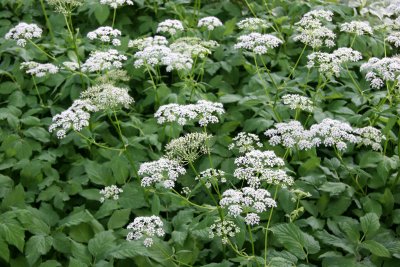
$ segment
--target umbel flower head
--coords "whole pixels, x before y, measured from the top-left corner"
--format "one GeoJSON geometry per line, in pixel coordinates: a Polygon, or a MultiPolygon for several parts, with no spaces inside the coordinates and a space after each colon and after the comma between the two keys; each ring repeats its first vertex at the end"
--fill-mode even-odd
{"type": "Polygon", "coordinates": [[[42,30],[35,24],[28,24],[24,22],[21,22],[13,28],[11,28],[9,32],[5,35],[5,39],[12,39],[17,41],[17,45],[20,46],[24,47],[26,44],[28,39],[29,40],[30,40],[34,38],[40,38],[42,33],[42,30]]]}
{"type": "Polygon", "coordinates": [[[198,157],[209,152],[209,149],[206,143],[210,140],[211,136],[205,133],[189,133],[184,136],[174,139],[166,145],[165,149],[166,151],[166,157],[184,164],[187,163],[191,163],[195,161],[198,157]]]}
{"type": "Polygon", "coordinates": [[[224,208],[227,208],[229,215],[233,217],[237,217],[244,213],[245,215],[244,219],[246,224],[251,225],[257,225],[260,221],[260,217],[258,214],[266,211],[267,208],[276,207],[276,202],[272,199],[270,194],[267,190],[263,189],[255,189],[251,187],[245,187],[239,190],[229,189],[224,192],[221,199],[219,204],[224,208]]]}
{"type": "Polygon", "coordinates": [[[133,1],[129,0],[100,0],[101,5],[102,4],[109,5],[110,7],[115,9],[121,6],[126,5],[133,5],[133,1]]]}
{"type": "Polygon", "coordinates": [[[221,238],[222,244],[226,244],[229,242],[229,238],[234,236],[235,238],[236,234],[240,233],[240,228],[233,221],[226,218],[222,221],[218,218],[209,228],[209,238],[212,239],[216,236],[221,238]]]}
{"type": "Polygon", "coordinates": [[[146,247],[151,247],[154,242],[153,237],[162,237],[166,234],[163,228],[163,223],[160,217],[154,215],[152,216],[148,216],[136,217],[133,222],[128,225],[127,229],[131,231],[128,233],[126,238],[128,241],[133,240],[138,240],[143,239],[143,245],[146,247]]]}
{"type": "Polygon", "coordinates": [[[82,65],[82,71],[87,72],[98,72],[106,70],[117,69],[122,68],[122,61],[128,60],[127,59],[127,57],[123,55],[119,54],[118,50],[112,49],[107,50],[109,51],[96,51],[92,52],[90,56],[82,65]]]}
{"type": "Polygon", "coordinates": [[[397,32],[391,32],[389,36],[385,39],[390,43],[391,43],[396,47],[400,47],[400,32],[396,31],[397,32]]]}
{"type": "Polygon", "coordinates": [[[69,14],[75,9],[80,6],[84,3],[84,0],[46,0],[49,5],[54,7],[56,12],[57,12],[65,14],[69,14]]]}
{"type": "Polygon", "coordinates": [[[240,154],[241,153],[245,153],[253,150],[257,148],[261,148],[263,146],[258,136],[254,134],[245,132],[240,132],[237,136],[232,139],[232,142],[228,147],[229,150],[238,149],[240,154]]]}
{"type": "Polygon", "coordinates": [[[100,189],[100,194],[103,196],[100,198],[100,202],[102,203],[106,200],[104,199],[112,199],[116,200],[119,199],[119,194],[123,192],[123,190],[119,188],[115,185],[110,185],[112,186],[108,186],[101,190],[100,189]]]}
{"type": "Polygon", "coordinates": [[[62,138],[66,137],[66,133],[71,129],[75,131],[81,131],[83,127],[89,126],[90,112],[98,111],[98,107],[92,104],[90,100],[83,100],[79,99],[74,101],[71,107],[59,114],[53,117],[52,122],[49,128],[49,132],[55,131],[58,138],[62,138]]]}
{"type": "Polygon", "coordinates": [[[258,18],[246,18],[244,19],[243,19],[236,24],[239,29],[244,30],[252,31],[261,30],[269,27],[269,25],[266,20],[258,18]]]}
{"type": "Polygon", "coordinates": [[[88,33],[87,36],[90,40],[98,40],[104,43],[110,43],[110,42],[115,46],[120,46],[121,44],[120,39],[119,41],[118,37],[121,36],[121,31],[118,30],[108,26],[104,26],[106,27],[100,27],[97,29],[88,33]]]}
{"type": "Polygon", "coordinates": [[[160,23],[159,22],[156,32],[159,33],[168,33],[172,36],[179,32],[183,31],[184,29],[182,22],[178,20],[170,19],[168,19],[164,21],[160,23]]]}
{"type": "Polygon", "coordinates": [[[352,34],[361,35],[369,34],[371,35],[373,34],[373,30],[368,21],[352,21],[350,22],[341,24],[340,29],[343,32],[354,33],[352,34]]]}
{"type": "Polygon", "coordinates": [[[269,51],[268,50],[276,47],[283,43],[283,41],[276,37],[272,35],[268,34],[262,34],[254,32],[246,35],[239,36],[238,41],[234,46],[235,49],[243,49],[249,52],[256,53],[254,54],[261,55],[265,54],[269,51]]]}
{"type": "Polygon", "coordinates": [[[370,82],[371,87],[377,89],[381,88],[386,80],[392,82],[399,79],[400,69],[400,57],[386,57],[381,59],[374,57],[369,59],[367,63],[362,64],[360,70],[367,72],[365,79],[370,82]]]}
{"type": "Polygon", "coordinates": [[[37,77],[42,77],[48,74],[54,74],[58,72],[59,68],[51,63],[47,63],[43,64],[32,61],[28,61],[30,62],[25,62],[21,63],[21,69],[26,69],[26,73],[37,77]]]}
{"type": "Polygon", "coordinates": [[[181,105],[173,103],[161,106],[154,115],[158,123],[162,124],[170,122],[176,122],[181,125],[186,125],[188,121],[197,120],[200,126],[205,127],[211,123],[218,123],[219,121],[217,115],[221,115],[225,113],[225,111],[222,104],[220,103],[203,100],[199,100],[196,104],[181,105]]]}
{"type": "Polygon", "coordinates": [[[164,36],[159,36],[157,35],[153,37],[149,37],[139,38],[134,40],[130,40],[128,43],[128,47],[138,48],[136,49],[141,50],[142,50],[150,46],[167,46],[169,42],[168,41],[164,36]]]}
{"type": "Polygon", "coordinates": [[[319,71],[328,75],[329,76],[331,75],[340,76],[341,65],[350,62],[356,62],[362,59],[361,53],[352,49],[353,48],[348,48],[342,47],[332,52],[334,53],[315,52],[309,55],[308,56],[308,62],[307,67],[310,68],[314,67],[315,65],[319,65],[319,71]]]}
{"type": "Polygon", "coordinates": [[[288,105],[290,109],[295,110],[297,109],[312,112],[313,110],[313,102],[307,97],[296,94],[287,94],[283,96],[282,99],[283,104],[288,105]]]}
{"type": "Polygon", "coordinates": [[[284,187],[293,184],[293,178],[286,174],[286,172],[282,169],[284,166],[284,162],[282,158],[277,157],[273,151],[267,151],[253,150],[248,152],[243,156],[236,158],[234,163],[237,167],[234,172],[234,177],[235,177],[241,180],[246,180],[249,185],[254,188],[257,188],[261,186],[261,183],[265,182],[269,184],[278,184],[284,187]]]}
{"type": "Polygon", "coordinates": [[[322,22],[327,21],[331,21],[333,14],[331,11],[319,10],[314,10],[305,14],[300,21],[296,23],[297,27],[298,34],[294,36],[294,41],[299,41],[314,48],[318,48],[324,45],[331,47],[335,45],[334,41],[335,35],[332,30],[322,24],[322,22]]]}
{"type": "Polygon", "coordinates": [[[215,29],[217,27],[219,27],[223,25],[221,21],[217,18],[213,16],[208,16],[210,17],[205,17],[199,20],[198,23],[197,27],[202,28],[202,27],[207,28],[207,30],[211,31],[215,29]]]}
{"type": "Polygon", "coordinates": [[[209,41],[205,41],[199,38],[195,37],[181,37],[176,40],[170,45],[170,49],[175,52],[183,54],[190,58],[204,58],[208,55],[211,54],[211,49],[212,49],[219,46],[219,44],[215,41],[211,40],[209,41]]]}
{"type": "Polygon", "coordinates": [[[224,171],[211,168],[209,169],[207,169],[199,174],[199,176],[196,176],[195,180],[199,180],[203,182],[207,188],[211,188],[212,185],[217,185],[220,183],[224,183],[226,182],[225,173],[224,171]]]}
{"type": "Polygon", "coordinates": [[[111,84],[102,84],[98,85],[94,85],[81,93],[81,98],[90,100],[92,104],[96,105],[99,110],[107,109],[111,109],[113,110],[118,109],[122,107],[128,108],[134,101],[132,97],[128,93],[128,89],[124,88],[117,87],[111,84]]]}
{"type": "Polygon", "coordinates": [[[173,188],[177,179],[179,175],[182,175],[186,173],[186,170],[177,161],[165,158],[160,158],[159,160],[151,162],[142,163],[139,169],[138,174],[144,176],[141,182],[141,186],[146,187],[151,186],[154,184],[160,184],[164,187],[168,189],[173,188]]]}

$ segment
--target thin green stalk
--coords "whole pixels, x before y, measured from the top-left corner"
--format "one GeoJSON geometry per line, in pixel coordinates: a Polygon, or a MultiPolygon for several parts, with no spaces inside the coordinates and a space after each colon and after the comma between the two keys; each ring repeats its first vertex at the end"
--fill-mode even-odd
{"type": "Polygon", "coordinates": [[[45,107],[44,103],[42,99],[37,86],[36,81],[33,75],[32,77],[33,83],[37,94],[40,102],[40,105],[43,107],[45,107]]]}
{"type": "MultiPolygon", "coordinates": [[[[264,247],[265,253],[264,258],[264,262],[265,266],[267,266],[267,262],[268,244],[268,234],[269,228],[273,213],[274,209],[274,207],[272,207],[270,211],[270,212],[268,220],[266,227],[265,234],[264,247]]],[[[278,188],[279,190],[279,185],[277,185],[275,189],[274,195],[273,199],[276,200],[277,196],[278,188]]]]}
{"type": "Polygon", "coordinates": [[[155,106],[158,107],[160,102],[159,99],[159,98],[157,90],[156,84],[150,69],[148,65],[146,63],[146,67],[149,74],[152,82],[153,88],[155,91],[155,106]]]}
{"type": "Polygon", "coordinates": [[[248,2],[249,1],[245,0],[245,2],[250,11],[255,18],[257,18],[257,16],[255,12],[253,10],[251,6],[248,2]]]}
{"type": "Polygon", "coordinates": [[[49,33],[51,37],[51,41],[54,45],[54,41],[55,39],[51,24],[49,21],[45,7],[43,0],[40,0],[40,4],[41,4],[42,11],[44,15],[47,27],[49,31],[49,33]]]}
{"type": "Polygon", "coordinates": [[[116,17],[116,9],[115,7],[113,13],[112,26],[110,27],[114,28],[115,21],[116,17]]]}
{"type": "Polygon", "coordinates": [[[123,152],[123,149],[114,148],[103,145],[98,143],[92,139],[89,138],[84,135],[78,131],[74,130],[75,132],[76,133],[90,143],[99,147],[102,148],[115,151],[123,152]]]}
{"type": "Polygon", "coordinates": [[[360,191],[361,191],[362,195],[366,195],[365,191],[363,189],[359,183],[358,180],[358,176],[354,177],[351,172],[349,168],[348,168],[341,155],[336,148],[335,146],[334,149],[335,153],[339,160],[342,166],[349,172],[350,176],[357,186],[360,191]]]}
{"type": "Polygon", "coordinates": [[[308,45],[304,45],[304,46],[295,64],[290,73],[288,77],[288,79],[290,79],[298,65],[304,53],[307,46],[308,45]]]}
{"type": "Polygon", "coordinates": [[[347,72],[351,79],[353,83],[354,84],[361,95],[362,96],[364,95],[362,90],[358,84],[355,80],[348,68],[347,64],[345,65],[346,67],[347,72]]]}
{"type": "Polygon", "coordinates": [[[253,238],[252,233],[250,226],[251,225],[247,225],[247,228],[249,233],[250,243],[251,241],[252,253],[255,258],[255,251],[253,238]]]}
{"type": "Polygon", "coordinates": [[[32,41],[29,39],[27,40],[35,47],[43,53],[48,57],[53,60],[56,61],[58,60],[53,56],[49,54],[46,52],[36,44],[32,41]]]}
{"type": "Polygon", "coordinates": [[[357,36],[356,34],[355,34],[351,42],[350,47],[351,48],[352,48],[357,36]]]}
{"type": "Polygon", "coordinates": [[[174,189],[172,187],[171,191],[174,192],[174,195],[180,198],[185,201],[189,204],[200,209],[213,210],[217,209],[216,208],[212,208],[199,205],[191,201],[187,198],[183,196],[178,192],[174,189]]]}

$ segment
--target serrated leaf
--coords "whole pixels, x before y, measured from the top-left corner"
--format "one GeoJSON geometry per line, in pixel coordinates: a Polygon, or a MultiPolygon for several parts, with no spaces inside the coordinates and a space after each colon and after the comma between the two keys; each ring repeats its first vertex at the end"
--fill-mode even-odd
{"type": "Polygon", "coordinates": [[[107,225],[108,227],[108,229],[114,229],[119,228],[127,224],[127,223],[129,219],[131,210],[129,209],[121,209],[123,210],[118,210],[114,211],[114,212],[110,218],[107,225]]]}
{"type": "Polygon", "coordinates": [[[36,261],[37,261],[40,256],[46,254],[51,248],[53,239],[49,236],[41,235],[36,235],[34,236],[33,236],[27,241],[25,249],[25,254],[28,261],[32,266],[36,261]]]}
{"type": "Polygon", "coordinates": [[[344,239],[340,239],[339,237],[329,234],[326,230],[322,230],[315,233],[315,235],[321,242],[325,244],[334,246],[340,248],[352,254],[355,253],[354,246],[348,243],[348,241],[344,239]]]}
{"type": "Polygon", "coordinates": [[[115,242],[116,238],[113,233],[112,231],[104,231],[106,232],[101,232],[95,235],[95,237],[91,239],[88,243],[88,249],[91,254],[97,259],[102,259],[106,257],[108,253],[112,250],[115,245],[115,242]]]}
{"type": "Polygon", "coordinates": [[[146,248],[144,247],[142,242],[138,241],[126,241],[121,244],[117,247],[116,247],[114,252],[111,253],[111,256],[115,258],[120,259],[132,258],[139,255],[145,256],[149,256],[150,254],[146,248]]]}
{"type": "Polygon", "coordinates": [[[15,221],[16,222],[11,221],[5,222],[1,222],[0,220],[0,236],[8,243],[18,248],[18,250],[22,252],[24,247],[25,241],[24,242],[25,236],[24,229],[15,221]]]}
{"type": "Polygon", "coordinates": [[[69,263],[68,267],[87,267],[88,265],[81,261],[71,257],[70,256],[69,263]]]}
{"type": "Polygon", "coordinates": [[[0,256],[4,261],[8,263],[9,262],[10,252],[8,246],[8,244],[2,239],[0,239],[0,256]]]}
{"type": "Polygon", "coordinates": [[[372,236],[377,232],[380,227],[379,217],[374,213],[367,213],[366,215],[360,218],[361,229],[367,237],[367,238],[372,236]]]}
{"type": "Polygon", "coordinates": [[[360,246],[367,249],[374,255],[380,257],[387,257],[387,258],[391,257],[390,253],[387,248],[386,248],[381,244],[377,242],[374,240],[367,240],[362,243],[361,244],[360,246]]]}

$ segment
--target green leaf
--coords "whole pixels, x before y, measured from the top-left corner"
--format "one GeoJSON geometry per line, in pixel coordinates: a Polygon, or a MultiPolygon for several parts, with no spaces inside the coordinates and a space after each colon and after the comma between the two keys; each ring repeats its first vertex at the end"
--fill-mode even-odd
{"type": "Polygon", "coordinates": [[[92,221],[93,217],[87,210],[83,210],[76,213],[73,213],[59,222],[60,227],[67,227],[80,224],[80,223],[92,221]]]}
{"type": "Polygon", "coordinates": [[[13,245],[18,248],[18,250],[22,252],[24,247],[25,242],[25,238],[24,229],[15,221],[10,221],[4,222],[0,221],[0,236],[6,241],[10,244],[13,245]]]}
{"type": "Polygon", "coordinates": [[[14,189],[14,190],[8,193],[4,198],[1,204],[1,205],[3,208],[12,207],[17,207],[24,208],[25,206],[25,194],[23,186],[20,184],[18,184],[14,189]]]}
{"type": "Polygon", "coordinates": [[[50,135],[48,131],[40,127],[31,127],[24,131],[23,132],[26,137],[30,137],[44,143],[46,143],[50,141],[50,135]]]}
{"type": "Polygon", "coordinates": [[[80,243],[76,242],[72,240],[71,243],[71,252],[72,256],[78,260],[83,262],[86,264],[91,264],[92,258],[87,247],[84,245],[80,243]]]}
{"type": "Polygon", "coordinates": [[[342,239],[336,236],[329,234],[326,230],[322,230],[315,233],[315,235],[319,240],[325,244],[334,246],[342,249],[352,254],[355,253],[354,246],[350,244],[349,243],[346,239],[342,239]]]}
{"type": "Polygon", "coordinates": [[[383,245],[379,243],[374,240],[367,240],[362,243],[361,244],[360,246],[367,249],[374,255],[380,257],[387,257],[387,258],[391,257],[390,253],[383,245]]]}
{"type": "Polygon", "coordinates": [[[321,185],[319,189],[322,191],[327,192],[329,192],[331,196],[339,195],[341,193],[345,191],[348,186],[348,185],[345,184],[340,182],[325,182],[325,183],[321,185]]]}
{"type": "Polygon", "coordinates": [[[114,211],[114,212],[110,218],[107,225],[108,227],[108,229],[113,229],[120,228],[127,224],[128,223],[131,210],[132,209],[121,209],[123,210],[118,210],[114,211]]]}
{"type": "Polygon", "coordinates": [[[81,261],[71,257],[70,256],[69,263],[68,267],[87,267],[88,265],[81,261]]]}
{"type": "Polygon", "coordinates": [[[312,254],[317,253],[320,249],[319,243],[311,236],[301,231],[299,227],[294,224],[290,223],[291,224],[283,224],[277,225],[271,228],[271,230],[274,234],[279,242],[291,253],[292,253],[301,259],[305,259],[308,254],[312,254]]]}
{"type": "Polygon", "coordinates": [[[146,256],[150,256],[150,254],[148,250],[144,247],[142,242],[138,241],[126,241],[121,244],[117,247],[115,249],[111,254],[111,256],[115,258],[120,259],[132,258],[139,255],[146,256]]]}
{"type": "Polygon", "coordinates": [[[10,252],[8,246],[8,244],[2,239],[0,239],[0,257],[5,261],[8,263],[9,262],[10,252]]]}
{"type": "Polygon", "coordinates": [[[106,257],[109,251],[110,253],[113,248],[114,248],[115,244],[116,237],[114,235],[112,231],[104,231],[106,232],[101,232],[95,235],[95,237],[88,242],[88,249],[91,254],[97,259],[102,259],[106,257]]]}
{"type": "Polygon", "coordinates": [[[107,19],[109,16],[110,12],[109,8],[104,5],[97,4],[94,9],[94,14],[96,19],[100,25],[104,24],[104,23],[107,19]]]}
{"type": "Polygon", "coordinates": [[[62,266],[61,263],[57,262],[59,261],[53,260],[48,260],[44,262],[39,265],[39,267],[55,267],[62,266]]]}
{"type": "Polygon", "coordinates": [[[362,231],[363,231],[367,238],[371,237],[377,232],[380,227],[379,217],[374,213],[369,213],[364,216],[360,218],[360,222],[362,231]]]}
{"type": "Polygon", "coordinates": [[[37,235],[33,236],[27,241],[25,250],[25,254],[28,262],[32,265],[37,261],[40,256],[46,254],[51,248],[53,240],[52,237],[43,235],[37,235]]]}

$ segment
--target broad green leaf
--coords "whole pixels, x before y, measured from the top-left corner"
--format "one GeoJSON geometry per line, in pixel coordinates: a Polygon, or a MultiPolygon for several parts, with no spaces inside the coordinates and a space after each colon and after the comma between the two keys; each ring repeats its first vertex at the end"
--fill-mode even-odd
{"type": "Polygon", "coordinates": [[[39,265],[39,267],[57,267],[62,266],[61,263],[57,262],[59,261],[53,260],[48,260],[44,262],[39,265]]]}
{"type": "Polygon", "coordinates": [[[36,235],[34,236],[33,236],[27,241],[25,249],[25,254],[28,261],[31,265],[35,263],[39,258],[42,255],[46,254],[51,248],[53,240],[52,237],[43,235],[36,235]]]}
{"type": "Polygon", "coordinates": [[[390,253],[383,245],[379,243],[374,240],[367,240],[362,243],[361,244],[360,246],[367,249],[374,255],[380,257],[384,257],[388,258],[391,257],[390,253]]]}
{"type": "Polygon", "coordinates": [[[127,224],[128,223],[131,211],[130,209],[120,209],[122,210],[118,210],[114,211],[114,212],[110,218],[107,225],[108,227],[108,229],[113,229],[120,228],[127,224]]]}
{"type": "Polygon", "coordinates": [[[366,215],[360,218],[361,229],[367,237],[371,237],[377,232],[380,227],[379,217],[374,213],[367,213],[366,215]]]}
{"type": "Polygon", "coordinates": [[[115,243],[116,238],[113,233],[112,231],[104,231],[106,232],[101,232],[95,235],[95,237],[88,242],[88,248],[90,253],[97,259],[101,259],[107,257],[107,254],[110,253],[116,244],[115,243]]]}
{"type": "Polygon", "coordinates": [[[68,267],[87,267],[88,265],[83,262],[72,257],[70,257],[69,262],[69,263],[68,267]]]}
{"type": "Polygon", "coordinates": [[[8,263],[9,261],[10,256],[10,252],[8,246],[8,244],[2,239],[0,239],[0,258],[1,258],[6,262],[8,263]]]}
{"type": "Polygon", "coordinates": [[[321,242],[325,244],[334,246],[340,248],[341,248],[351,254],[355,253],[355,249],[353,245],[349,244],[348,240],[346,239],[342,239],[334,235],[329,234],[326,230],[322,230],[315,233],[315,235],[321,242]]]}
{"type": "Polygon", "coordinates": [[[4,222],[0,221],[0,236],[11,245],[13,245],[18,248],[18,250],[22,252],[24,247],[25,241],[25,236],[24,229],[15,221],[8,221],[4,222]]]}
{"type": "Polygon", "coordinates": [[[132,258],[139,255],[146,256],[150,256],[150,252],[144,246],[142,242],[138,241],[126,241],[119,245],[119,246],[115,247],[115,249],[111,254],[111,256],[115,258],[120,259],[132,258]]]}
{"type": "Polygon", "coordinates": [[[94,14],[96,19],[100,25],[104,24],[105,20],[106,21],[110,14],[110,11],[108,6],[97,4],[94,9],[94,14]]]}

